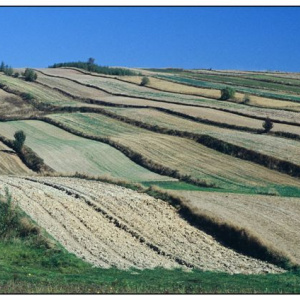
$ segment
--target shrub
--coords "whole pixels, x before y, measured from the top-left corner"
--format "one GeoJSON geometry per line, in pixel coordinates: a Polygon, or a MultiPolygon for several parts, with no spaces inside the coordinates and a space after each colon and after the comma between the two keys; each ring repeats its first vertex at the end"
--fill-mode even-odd
{"type": "Polygon", "coordinates": [[[148,77],[144,76],[141,81],[140,85],[143,86],[144,86],[148,85],[150,81],[148,77]]]}
{"type": "Polygon", "coordinates": [[[265,121],[264,121],[262,126],[263,126],[265,134],[266,133],[268,133],[273,127],[273,122],[267,117],[265,121]]]}
{"type": "Polygon", "coordinates": [[[24,144],[26,137],[25,133],[21,130],[16,132],[15,131],[14,138],[15,136],[14,146],[16,151],[19,152],[20,152],[24,144]]]}
{"type": "Polygon", "coordinates": [[[221,90],[221,98],[219,99],[223,100],[226,100],[234,98],[235,92],[235,90],[234,89],[230,87],[227,87],[221,90]]]}
{"type": "Polygon", "coordinates": [[[1,206],[0,213],[0,238],[3,238],[8,236],[11,231],[15,230],[17,226],[16,226],[19,220],[17,213],[13,206],[12,202],[12,198],[7,188],[5,190],[5,194],[4,196],[0,194],[0,208],[1,206]]]}
{"type": "Polygon", "coordinates": [[[4,74],[8,76],[12,76],[14,72],[12,67],[6,65],[4,69],[4,74]]]}
{"type": "Polygon", "coordinates": [[[21,75],[17,72],[13,74],[13,77],[17,78],[21,75]]]}
{"type": "Polygon", "coordinates": [[[32,81],[30,82],[36,81],[37,77],[37,75],[32,69],[26,68],[25,72],[24,73],[24,77],[26,81],[32,81]]]}
{"type": "Polygon", "coordinates": [[[0,72],[4,72],[5,66],[4,62],[2,60],[0,67],[0,72]]]}

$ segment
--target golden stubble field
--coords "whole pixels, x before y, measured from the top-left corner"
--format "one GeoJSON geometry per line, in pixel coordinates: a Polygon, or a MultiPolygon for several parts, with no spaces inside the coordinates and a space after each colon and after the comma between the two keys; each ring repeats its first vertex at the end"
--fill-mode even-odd
{"type": "Polygon", "coordinates": [[[295,264],[300,264],[300,230],[300,221],[299,217],[300,211],[300,198],[295,198],[281,197],[262,195],[244,195],[228,193],[213,193],[190,191],[179,191],[175,192],[186,199],[186,204],[192,209],[195,214],[199,213],[208,215],[222,222],[230,224],[235,227],[244,229],[256,237],[271,249],[284,254],[284,256],[290,258],[295,264]]]}

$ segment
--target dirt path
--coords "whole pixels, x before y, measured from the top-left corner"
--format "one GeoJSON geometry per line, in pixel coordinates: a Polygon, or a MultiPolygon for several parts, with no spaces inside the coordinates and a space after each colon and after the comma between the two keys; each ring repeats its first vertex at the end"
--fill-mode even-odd
{"type": "Polygon", "coordinates": [[[137,192],[113,185],[72,178],[55,178],[31,177],[27,179],[14,177],[0,176],[0,190],[2,194],[7,186],[20,207],[45,229],[69,251],[99,267],[107,268],[112,266],[122,269],[127,269],[131,267],[140,269],[160,267],[169,268],[196,268],[206,270],[222,271],[232,273],[254,273],[281,272],[279,268],[267,263],[241,255],[219,244],[210,236],[191,226],[178,215],[175,209],[162,201],[137,192]]]}

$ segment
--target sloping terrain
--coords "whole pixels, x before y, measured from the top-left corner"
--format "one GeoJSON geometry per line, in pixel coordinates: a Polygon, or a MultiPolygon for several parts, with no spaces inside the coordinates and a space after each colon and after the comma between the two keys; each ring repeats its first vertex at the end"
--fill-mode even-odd
{"type": "Polygon", "coordinates": [[[155,162],[168,167],[179,170],[182,174],[188,174],[196,178],[205,180],[211,183],[216,183],[218,187],[240,189],[242,185],[245,188],[262,187],[266,187],[273,184],[283,185],[300,186],[300,181],[284,174],[279,173],[253,163],[246,161],[227,155],[221,153],[206,147],[194,141],[178,137],[155,133],[97,114],[56,114],[50,116],[50,118],[63,124],[69,128],[74,129],[85,134],[101,137],[109,137],[113,140],[139,153],[155,162]]]}
{"type": "Polygon", "coordinates": [[[204,213],[223,222],[231,224],[236,227],[246,229],[271,248],[283,253],[293,261],[300,265],[300,230],[300,221],[299,217],[300,211],[300,198],[288,198],[260,195],[240,195],[221,193],[214,193],[187,191],[178,191],[177,193],[184,197],[188,206],[192,209],[195,214],[200,213],[204,213]]]}
{"type": "Polygon", "coordinates": [[[179,216],[175,209],[162,201],[143,194],[112,185],[96,182],[67,178],[32,178],[27,179],[8,177],[1,177],[0,192],[7,186],[13,194],[19,206],[37,222],[41,225],[68,250],[97,266],[104,268],[115,267],[123,269],[134,268],[142,269],[159,267],[172,268],[184,267],[227,272],[232,273],[257,273],[280,272],[281,269],[270,264],[244,256],[222,246],[211,237],[191,226],[179,216]]]}
{"type": "Polygon", "coordinates": [[[92,175],[106,175],[117,178],[128,179],[134,181],[155,181],[174,180],[170,178],[156,174],[138,165],[133,162],[120,152],[109,145],[79,137],[69,133],[56,127],[40,121],[13,121],[9,122],[1,123],[0,130],[0,134],[11,139],[17,130],[23,130],[26,134],[26,144],[33,149],[40,157],[44,159],[45,163],[56,171],[64,173],[73,174],[76,172],[92,175]]]}
{"type": "Polygon", "coordinates": [[[13,94],[5,92],[4,90],[0,89],[0,118],[14,118],[23,117],[21,118],[33,116],[37,113],[37,111],[33,106],[29,104],[24,102],[21,98],[13,94]]]}
{"type": "Polygon", "coordinates": [[[0,175],[11,175],[20,174],[18,175],[34,174],[34,172],[32,171],[25,165],[24,164],[13,150],[7,147],[7,146],[0,142],[0,175]]]}

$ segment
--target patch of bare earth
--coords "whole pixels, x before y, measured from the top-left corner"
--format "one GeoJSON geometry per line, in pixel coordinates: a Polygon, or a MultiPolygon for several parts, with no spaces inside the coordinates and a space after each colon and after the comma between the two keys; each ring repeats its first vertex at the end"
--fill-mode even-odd
{"type": "Polygon", "coordinates": [[[140,269],[160,267],[169,268],[195,268],[206,270],[222,271],[232,273],[270,273],[282,272],[283,270],[271,264],[244,256],[222,246],[210,236],[191,226],[179,216],[175,209],[162,201],[137,192],[109,184],[71,178],[52,178],[32,177],[28,179],[2,176],[0,188],[1,193],[7,186],[20,207],[45,229],[69,251],[99,267],[108,268],[113,266],[122,269],[127,269],[131,267],[140,269]]]}
{"type": "Polygon", "coordinates": [[[300,198],[294,198],[280,197],[261,195],[246,195],[232,194],[186,191],[177,191],[175,192],[186,199],[186,204],[193,210],[194,214],[205,214],[222,222],[230,224],[238,228],[242,228],[251,233],[271,249],[283,254],[297,264],[300,264],[300,198]]]}

